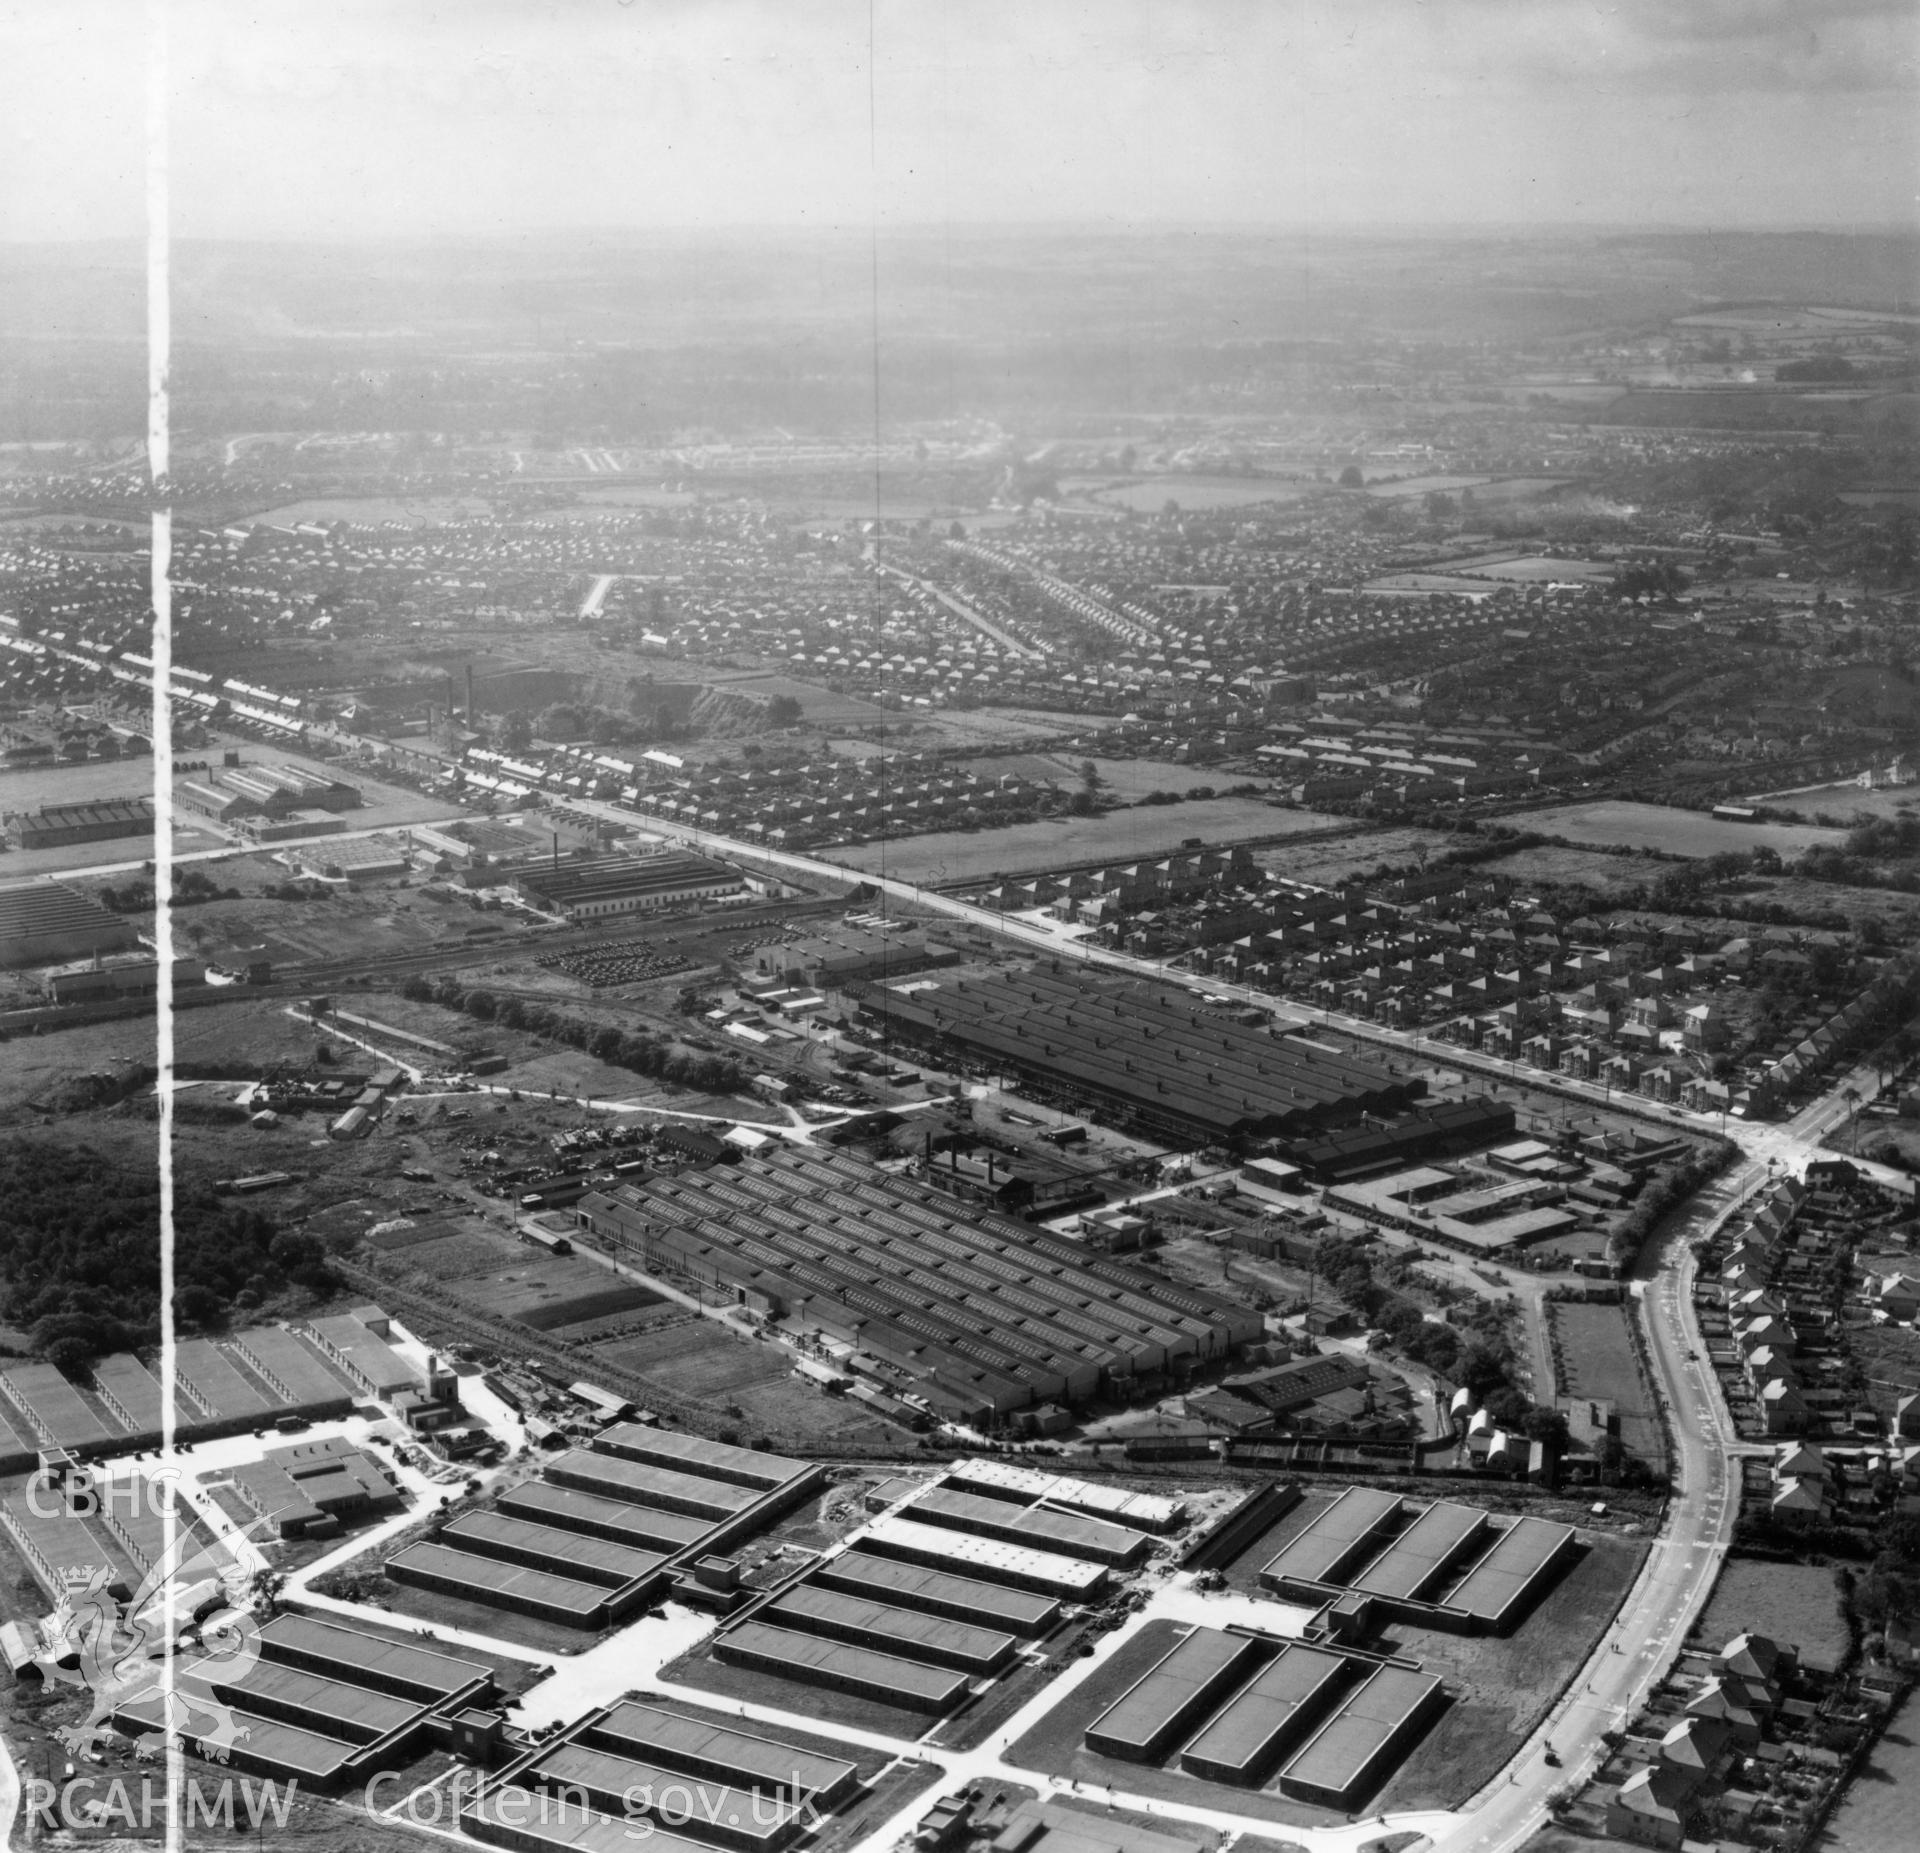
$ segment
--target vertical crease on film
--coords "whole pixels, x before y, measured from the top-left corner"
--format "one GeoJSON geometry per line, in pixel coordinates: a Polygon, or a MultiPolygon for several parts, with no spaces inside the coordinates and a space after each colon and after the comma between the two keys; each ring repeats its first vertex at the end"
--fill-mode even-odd
{"type": "Polygon", "coordinates": [[[175,1232],[173,1151],[174,975],[172,812],[173,717],[170,685],[172,654],[170,459],[170,272],[167,0],[149,0],[146,116],[147,322],[148,370],[147,443],[150,494],[153,726],[156,1053],[161,1430],[163,1470],[159,1480],[162,1539],[160,1596],[166,1645],[160,1662],[165,1763],[167,1853],[180,1849],[183,1748],[174,1726],[176,1711],[177,1576],[179,1517],[169,1478],[176,1438],[177,1359],[173,1305],[175,1232]]]}

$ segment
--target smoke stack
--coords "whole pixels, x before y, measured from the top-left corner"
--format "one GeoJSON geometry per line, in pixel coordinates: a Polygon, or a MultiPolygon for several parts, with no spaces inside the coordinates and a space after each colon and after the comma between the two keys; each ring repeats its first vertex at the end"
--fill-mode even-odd
{"type": "Polygon", "coordinates": [[[452,672],[448,671],[446,675],[446,708],[449,719],[453,718],[456,708],[454,692],[454,680],[452,672]]]}
{"type": "Polygon", "coordinates": [[[554,870],[558,872],[558,841],[557,832],[551,833],[552,853],[552,863],[554,870]]]}
{"type": "Polygon", "coordinates": [[[466,713],[469,726],[473,723],[475,716],[473,673],[472,664],[467,664],[465,673],[466,695],[466,713]]]}

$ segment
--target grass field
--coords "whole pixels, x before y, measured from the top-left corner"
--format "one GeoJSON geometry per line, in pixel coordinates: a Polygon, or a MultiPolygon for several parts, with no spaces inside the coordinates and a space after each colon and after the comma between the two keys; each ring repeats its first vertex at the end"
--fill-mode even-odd
{"type": "Polygon", "coordinates": [[[672,1394],[739,1410],[736,1422],[747,1438],[763,1433],[779,1436],[790,1445],[807,1444],[830,1450],[836,1445],[866,1446],[887,1440],[905,1448],[909,1438],[854,1399],[827,1396],[815,1385],[795,1377],[783,1348],[737,1337],[712,1320],[700,1317],[591,1344],[587,1354],[672,1394]]]}
{"type": "Polygon", "coordinates": [[[1095,818],[1066,817],[977,833],[950,831],[827,851],[826,858],[863,873],[880,872],[905,880],[932,884],[1048,870],[1103,859],[1122,861],[1177,852],[1189,837],[1213,848],[1258,838],[1287,836],[1327,828],[1341,821],[1321,813],[1272,806],[1259,799],[1217,798],[1175,805],[1126,809],[1095,818]]]}
{"type": "Polygon", "coordinates": [[[1810,820],[1818,813],[1852,822],[1861,819],[1881,819],[1920,809],[1920,788],[1896,787],[1868,790],[1850,782],[1758,799],[1767,808],[1810,820]]]}
{"type": "Polygon", "coordinates": [[[1559,1340],[1557,1367],[1561,1394],[1611,1401],[1619,1417],[1621,1440],[1628,1452],[1645,1461],[1659,1463],[1665,1448],[1656,1406],[1640,1373],[1622,1305],[1549,1302],[1548,1313],[1559,1340]]]}
{"type": "Polygon", "coordinates": [[[1609,899],[1644,886],[1661,872],[1654,863],[1635,857],[1609,855],[1601,851],[1556,845],[1545,845],[1516,852],[1484,865],[1489,871],[1508,876],[1520,883],[1564,884],[1585,887],[1609,899]]]}
{"type": "Polygon", "coordinates": [[[1631,802],[1602,801],[1553,808],[1527,814],[1526,827],[1580,844],[1607,845],[1620,844],[1690,857],[1706,857],[1725,852],[1747,852],[1766,845],[1784,856],[1796,856],[1817,845],[1840,846],[1845,833],[1812,825],[1751,824],[1717,820],[1705,813],[1631,802]]]}
{"type": "Polygon", "coordinates": [[[1396,866],[1412,863],[1421,848],[1436,852],[1455,845],[1458,840],[1450,834],[1407,827],[1378,828],[1351,820],[1333,820],[1347,824],[1346,834],[1294,846],[1283,842],[1254,851],[1256,864],[1280,876],[1320,885],[1333,885],[1349,873],[1370,873],[1382,864],[1396,866]]]}
{"type": "Polygon", "coordinates": [[[1844,1658],[1849,1645],[1831,1569],[1820,1565],[1764,1562],[1735,1557],[1727,1561],[1695,1635],[1703,1646],[1717,1647],[1745,1630],[1798,1646],[1805,1663],[1817,1668],[1835,1668],[1844,1658]]]}
{"type": "Polygon", "coordinates": [[[1395,1627],[1392,1635],[1399,1649],[1421,1662],[1423,1670],[1446,1679],[1455,1701],[1382,1792],[1375,1805],[1382,1809],[1453,1808],[1463,1803],[1498,1772],[1533,1729],[1603,1635],[1635,1577],[1648,1548],[1642,1543],[1605,1536],[1592,1539],[1587,1550],[1509,1638],[1476,1637],[1411,1627],[1395,1627]]]}
{"type": "Polygon", "coordinates": [[[1146,513],[1159,513],[1170,499],[1184,511],[1205,511],[1299,501],[1311,492],[1312,486],[1276,480],[1177,474],[1106,485],[1092,492],[1092,499],[1146,513]]]}

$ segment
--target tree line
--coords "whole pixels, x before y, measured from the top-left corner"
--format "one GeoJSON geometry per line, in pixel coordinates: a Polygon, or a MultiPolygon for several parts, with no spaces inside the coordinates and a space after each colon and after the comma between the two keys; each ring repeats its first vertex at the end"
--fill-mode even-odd
{"type": "Polygon", "coordinates": [[[743,1091],[749,1077],[740,1063],[729,1058],[688,1051],[643,1030],[629,1030],[576,1018],[548,1006],[511,996],[500,997],[485,988],[467,989],[450,976],[432,980],[416,974],[402,986],[402,995],[414,1001],[431,1002],[507,1029],[523,1030],[567,1044],[606,1064],[673,1085],[719,1095],[743,1091]]]}

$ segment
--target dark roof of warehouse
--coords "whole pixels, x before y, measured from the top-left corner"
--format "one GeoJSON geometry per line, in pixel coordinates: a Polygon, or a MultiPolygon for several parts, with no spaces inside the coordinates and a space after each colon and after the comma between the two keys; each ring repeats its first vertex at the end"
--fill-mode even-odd
{"type": "Polygon", "coordinates": [[[737,1168],[655,1177],[597,1200],[674,1226],[749,1263],[776,1296],[797,1300],[817,1296],[853,1307],[873,1323],[900,1326],[943,1354],[951,1380],[1025,1385],[1033,1375],[1101,1367],[1167,1346],[1214,1343],[1259,1315],[1098,1255],[1050,1232],[961,1205],[841,1155],[781,1148],[759,1153],[737,1168]]]}
{"type": "Polygon", "coordinates": [[[58,883],[37,882],[30,885],[0,889],[0,945],[11,939],[46,936],[54,933],[120,927],[130,940],[133,936],[128,925],[88,896],[58,883]]]}
{"type": "Polygon", "coordinates": [[[1185,992],[1126,981],[1103,983],[1078,970],[1063,973],[1043,963],[1016,974],[998,974],[884,999],[892,1026],[949,1038],[973,1050],[1026,1067],[1048,1069],[1067,1079],[1185,1122],[1211,1136],[1307,1128],[1369,1111],[1398,1109],[1425,1090],[1423,1082],[1294,1037],[1276,1036],[1213,1011],[1185,992]]]}
{"type": "Polygon", "coordinates": [[[1305,1169],[1318,1172],[1344,1173],[1386,1163],[1438,1141],[1509,1129],[1516,1123],[1513,1108],[1481,1095],[1464,1100],[1434,1102],[1386,1124],[1359,1125],[1320,1132],[1288,1142],[1284,1148],[1288,1160],[1305,1169]]]}
{"type": "Polygon", "coordinates": [[[660,892],[739,879],[735,871],[705,858],[685,853],[667,853],[644,857],[618,855],[549,865],[535,864],[516,877],[521,888],[561,905],[576,905],[589,901],[660,892]]]}

